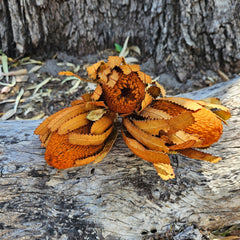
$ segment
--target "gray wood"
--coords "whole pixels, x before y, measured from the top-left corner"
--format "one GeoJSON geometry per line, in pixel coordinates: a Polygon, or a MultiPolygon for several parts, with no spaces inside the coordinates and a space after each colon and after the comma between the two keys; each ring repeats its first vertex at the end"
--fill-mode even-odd
{"type": "MultiPolygon", "coordinates": [[[[235,79],[198,91],[193,94],[195,98],[214,96],[220,97],[223,103],[231,109],[232,117],[225,128],[221,140],[208,150],[212,153],[220,156],[224,159],[216,164],[189,159],[179,156],[172,157],[176,178],[169,181],[162,181],[157,175],[151,164],[134,156],[126,146],[120,135],[111,151],[101,163],[95,165],[91,164],[85,166],[60,171],[47,166],[43,158],[44,150],[40,146],[40,142],[33,132],[36,127],[41,121],[0,121],[0,175],[0,239],[138,239],[150,237],[152,232],[157,230],[156,235],[168,230],[172,227],[196,223],[199,228],[210,229],[222,226],[240,223],[240,144],[240,117],[239,113],[240,101],[239,95],[240,87],[240,77],[235,79]]],[[[185,96],[192,96],[191,92],[185,96]]]]}
{"type": "Polygon", "coordinates": [[[59,0],[2,0],[0,4],[0,48],[12,56],[22,54],[35,54],[42,56],[50,53],[54,54],[58,51],[66,51],[77,56],[85,54],[96,53],[107,48],[114,48],[114,43],[122,44],[127,36],[131,36],[130,44],[137,44],[143,52],[143,56],[150,56],[154,58],[157,73],[167,71],[174,72],[181,81],[190,78],[195,70],[212,69],[216,70],[220,69],[227,73],[238,73],[240,69],[240,17],[239,12],[240,2],[235,0],[189,1],[183,0],[179,1],[173,0],[157,0],[141,1],[131,0],[117,1],[113,0],[97,1],[92,0],[82,1],[71,0],[67,1],[59,0]]]}

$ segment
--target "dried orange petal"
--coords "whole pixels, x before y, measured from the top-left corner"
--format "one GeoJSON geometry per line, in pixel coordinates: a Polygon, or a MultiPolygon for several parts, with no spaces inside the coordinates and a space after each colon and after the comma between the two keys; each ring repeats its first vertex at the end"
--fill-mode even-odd
{"type": "Polygon", "coordinates": [[[122,135],[126,144],[133,153],[139,157],[147,161],[154,163],[161,163],[170,164],[170,160],[167,154],[165,153],[153,150],[149,150],[146,148],[136,140],[132,138],[126,136],[122,129],[122,135]]]}
{"type": "Polygon", "coordinates": [[[97,135],[90,134],[86,134],[70,133],[68,136],[69,143],[79,145],[99,145],[103,143],[105,141],[112,131],[113,127],[110,127],[107,131],[101,134],[97,135]]]}
{"type": "Polygon", "coordinates": [[[153,136],[150,134],[140,129],[132,123],[131,122],[129,119],[125,118],[124,120],[123,118],[123,124],[126,128],[129,133],[142,144],[143,144],[150,149],[159,151],[168,152],[168,148],[165,144],[160,138],[153,136]]]}

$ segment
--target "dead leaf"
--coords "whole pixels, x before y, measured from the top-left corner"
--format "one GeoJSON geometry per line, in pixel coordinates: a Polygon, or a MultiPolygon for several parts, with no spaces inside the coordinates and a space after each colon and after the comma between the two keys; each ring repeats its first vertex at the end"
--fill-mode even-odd
{"type": "Polygon", "coordinates": [[[100,119],[106,112],[107,110],[103,108],[99,109],[98,109],[90,111],[87,115],[87,119],[92,121],[96,121],[100,119]]]}

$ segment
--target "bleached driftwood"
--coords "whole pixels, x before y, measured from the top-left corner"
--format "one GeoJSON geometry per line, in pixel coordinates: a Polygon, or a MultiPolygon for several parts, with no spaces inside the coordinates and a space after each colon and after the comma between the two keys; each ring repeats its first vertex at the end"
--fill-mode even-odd
{"type": "Polygon", "coordinates": [[[224,159],[216,164],[189,159],[179,156],[172,157],[176,178],[169,181],[161,181],[151,164],[134,156],[126,146],[120,134],[111,151],[103,161],[96,165],[90,164],[86,166],[59,171],[50,167],[45,163],[43,155],[45,150],[40,147],[40,142],[33,132],[36,127],[41,121],[10,121],[0,122],[0,174],[0,239],[141,239],[144,235],[145,238],[155,232],[155,235],[167,230],[170,226],[177,223],[184,224],[196,223],[200,228],[209,229],[239,223],[240,217],[240,78],[229,81],[186,95],[197,99],[212,96],[220,97],[223,103],[231,109],[232,117],[225,128],[221,140],[208,150],[212,153],[220,156],[224,159]]]}

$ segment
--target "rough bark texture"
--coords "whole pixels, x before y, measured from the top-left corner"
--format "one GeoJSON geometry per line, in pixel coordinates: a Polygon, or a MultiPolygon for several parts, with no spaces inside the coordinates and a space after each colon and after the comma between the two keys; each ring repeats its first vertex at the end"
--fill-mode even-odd
{"type": "MultiPolygon", "coordinates": [[[[0,153],[0,190],[0,239],[121,239],[128,240],[145,238],[160,234],[175,225],[189,224],[196,223],[199,228],[210,229],[222,226],[240,223],[240,150],[240,117],[239,112],[240,100],[239,96],[240,86],[240,79],[238,78],[194,93],[190,93],[184,96],[193,96],[197,99],[212,96],[217,96],[221,98],[224,104],[230,108],[233,115],[225,129],[221,140],[208,151],[224,158],[217,165],[178,156],[173,156],[172,161],[176,175],[175,179],[168,181],[162,181],[157,175],[152,165],[134,156],[126,146],[120,135],[112,150],[102,162],[96,165],[91,164],[81,167],[59,171],[46,165],[43,155],[45,150],[41,148],[39,138],[33,135],[33,131],[40,121],[10,121],[0,122],[0,153]]],[[[199,239],[195,237],[186,239],[199,239]]]]}
{"type": "Polygon", "coordinates": [[[0,4],[0,48],[12,55],[27,54],[35,53],[39,55],[44,55],[58,51],[66,51],[70,54],[80,55],[92,53],[107,48],[113,48],[115,43],[122,44],[127,36],[131,36],[131,43],[139,45],[144,54],[155,58],[156,73],[167,71],[174,72],[181,81],[189,77],[194,70],[207,68],[215,70],[220,69],[227,73],[240,72],[240,2],[235,0],[222,0],[204,1],[184,0],[178,1],[174,0],[126,1],[109,0],[101,1],[88,0],[84,1],[72,0],[67,1],[61,0],[2,0],[0,4]]]}

